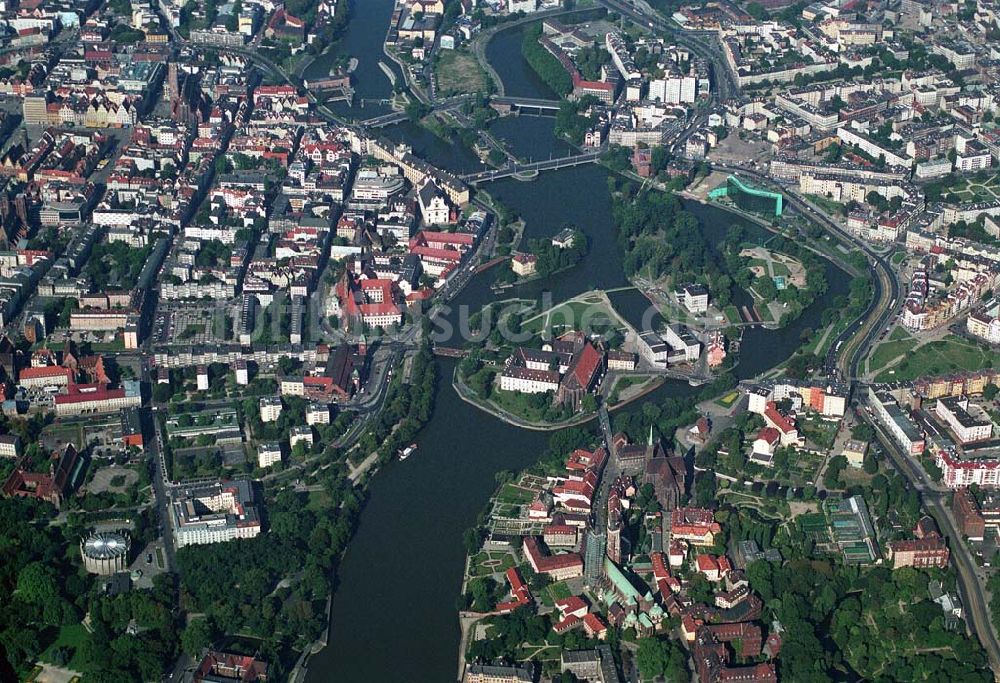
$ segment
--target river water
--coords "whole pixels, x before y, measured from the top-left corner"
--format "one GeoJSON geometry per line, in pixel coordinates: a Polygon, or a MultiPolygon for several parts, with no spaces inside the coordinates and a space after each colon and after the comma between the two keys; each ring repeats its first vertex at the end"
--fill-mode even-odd
{"type": "MultiPolygon", "coordinates": [[[[459,399],[450,383],[455,361],[444,360],[439,363],[440,382],[433,417],[418,437],[419,451],[404,463],[392,462],[375,476],[358,528],[341,565],[333,599],[330,645],[310,660],[307,680],[312,683],[422,682],[437,683],[456,680],[459,633],[456,605],[464,567],[463,531],[473,525],[495,487],[495,472],[521,469],[532,464],[546,447],[547,434],[515,428],[491,417],[459,399]]],[[[536,300],[548,291],[555,303],[594,288],[611,289],[628,285],[614,237],[607,171],[594,165],[541,174],[536,181],[525,183],[510,179],[488,185],[487,191],[526,219],[526,238],[551,236],[568,221],[587,234],[590,250],[580,264],[543,282],[529,283],[502,294],[536,300]]],[[[785,360],[798,347],[803,328],[819,328],[819,316],[837,295],[846,293],[848,278],[832,265],[826,266],[830,290],[791,325],[781,331],[747,330],[736,375],[749,378],[785,360]]],[[[385,134],[411,143],[416,153],[436,165],[459,173],[478,168],[478,162],[465,148],[448,143],[422,129],[406,123],[385,134]]],[[[538,159],[567,149],[551,135],[552,119],[523,117],[494,123],[493,132],[538,159]]],[[[538,97],[552,96],[521,67],[519,29],[499,33],[487,54],[498,59],[509,93],[538,97]]],[[[489,272],[474,279],[453,302],[447,321],[456,324],[461,306],[472,312],[495,300],[489,272]]],[[[711,242],[721,241],[729,225],[743,220],[715,207],[690,202],[686,208],[698,217],[711,242]]],[[[618,311],[636,326],[650,305],[642,294],[632,290],[613,293],[612,301],[618,311]]],[[[685,383],[669,381],[646,399],[656,401],[694,391],[685,383]]],[[[379,42],[385,28],[369,29],[379,42]]],[[[750,234],[758,236],[763,229],[749,223],[750,234]]],[[[380,6],[384,0],[369,0],[364,7],[380,6]]]]}
{"type": "Polygon", "coordinates": [[[339,38],[326,53],[319,55],[304,72],[304,77],[316,79],[326,77],[336,57],[343,56],[358,58],[358,64],[352,76],[352,83],[355,90],[355,100],[353,108],[345,102],[330,103],[330,107],[335,113],[353,118],[369,118],[391,111],[386,105],[366,104],[362,108],[360,100],[385,100],[392,96],[392,86],[388,78],[379,66],[381,60],[400,78],[399,69],[383,52],[382,45],[387,32],[395,0],[342,0],[351,2],[351,12],[349,24],[339,38]]]}

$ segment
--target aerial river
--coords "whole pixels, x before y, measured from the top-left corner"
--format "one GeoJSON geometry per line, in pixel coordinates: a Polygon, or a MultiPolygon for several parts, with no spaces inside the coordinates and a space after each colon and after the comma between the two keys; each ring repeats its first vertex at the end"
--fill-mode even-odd
{"type": "MultiPolygon", "coordinates": [[[[417,438],[419,449],[407,462],[392,462],[374,477],[358,528],[341,565],[335,585],[329,646],[309,660],[308,682],[438,682],[455,681],[460,634],[456,610],[464,563],[463,532],[474,524],[494,488],[497,471],[521,469],[533,463],[546,447],[548,434],[514,428],[461,401],[450,384],[454,361],[439,362],[440,381],[432,419],[417,438]]],[[[489,184],[485,189],[526,220],[526,239],[553,235],[568,221],[588,235],[589,252],[580,264],[543,282],[530,283],[502,294],[535,300],[547,290],[555,303],[594,288],[611,289],[628,285],[614,239],[607,170],[593,165],[542,174],[536,181],[524,183],[511,179],[489,184]]],[[[746,331],[737,376],[751,377],[785,360],[799,346],[802,329],[820,327],[819,317],[837,295],[846,294],[849,279],[833,265],[827,264],[829,291],[786,328],[775,331],[756,329],[746,331]]],[[[509,141],[516,153],[540,158],[565,152],[565,145],[552,137],[552,119],[523,117],[495,123],[493,133],[509,141]]],[[[450,144],[410,123],[385,132],[393,139],[405,140],[431,163],[460,174],[481,167],[466,149],[450,144]]],[[[490,58],[504,50],[504,77],[508,92],[537,97],[551,96],[526,68],[510,64],[520,60],[518,30],[497,36],[511,45],[490,45],[490,58]]],[[[354,44],[363,65],[380,54],[384,25],[369,17],[391,7],[391,0],[363,0],[369,43],[352,42],[354,21],[342,45],[354,44]]],[[[718,208],[690,202],[686,208],[697,216],[712,242],[721,241],[729,225],[743,220],[718,208]]],[[[496,299],[489,286],[493,278],[489,272],[474,279],[451,304],[475,310],[496,299]]],[[[638,325],[650,303],[633,289],[612,294],[614,307],[634,325],[638,325]]],[[[646,398],[653,401],[694,391],[685,383],[669,381],[646,398]]],[[[747,224],[752,236],[762,235],[762,228],[747,224]]]]}
{"type": "Polygon", "coordinates": [[[399,70],[395,63],[384,54],[382,47],[388,28],[395,0],[344,0],[351,2],[351,12],[349,24],[340,37],[327,52],[318,56],[307,68],[304,74],[305,78],[319,79],[327,76],[332,65],[338,57],[356,58],[358,62],[352,77],[352,84],[355,90],[354,107],[349,107],[346,102],[331,103],[330,107],[335,113],[354,118],[368,118],[390,111],[388,106],[366,103],[362,108],[361,100],[384,100],[390,98],[393,90],[389,79],[378,63],[383,62],[400,78],[399,70]]]}

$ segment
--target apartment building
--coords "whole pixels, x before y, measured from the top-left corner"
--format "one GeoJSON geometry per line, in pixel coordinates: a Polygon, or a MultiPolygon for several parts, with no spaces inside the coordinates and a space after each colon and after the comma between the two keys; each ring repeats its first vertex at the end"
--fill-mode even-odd
{"type": "Polygon", "coordinates": [[[246,480],[215,482],[204,486],[174,489],[171,505],[172,524],[175,541],[178,548],[190,545],[224,542],[241,538],[253,538],[262,532],[261,518],[252,483],[246,480]]]}
{"type": "Polygon", "coordinates": [[[967,398],[953,397],[947,397],[939,400],[936,404],[935,413],[948,427],[955,436],[960,444],[964,445],[991,439],[994,425],[982,409],[976,409],[974,415],[967,398]]]}
{"type": "Polygon", "coordinates": [[[869,400],[875,415],[879,421],[908,455],[921,455],[925,447],[925,439],[923,434],[912,419],[902,410],[894,398],[889,394],[877,389],[875,384],[869,387],[869,400]]]}

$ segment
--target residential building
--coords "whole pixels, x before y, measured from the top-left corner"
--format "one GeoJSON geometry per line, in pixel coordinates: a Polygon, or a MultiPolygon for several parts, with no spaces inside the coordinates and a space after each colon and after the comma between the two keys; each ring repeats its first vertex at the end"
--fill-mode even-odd
{"type": "Polygon", "coordinates": [[[970,405],[967,398],[951,397],[941,398],[937,403],[935,411],[937,416],[942,419],[957,439],[960,444],[964,445],[990,439],[993,431],[993,423],[982,409],[976,409],[977,414],[973,415],[970,411],[970,405]]]}
{"type": "Polygon", "coordinates": [[[306,410],[305,417],[307,425],[312,426],[318,424],[330,424],[331,420],[330,411],[330,405],[317,402],[310,402],[306,410]]]}
{"type": "Polygon", "coordinates": [[[827,418],[840,418],[845,415],[849,393],[849,387],[843,384],[824,380],[797,380],[789,378],[764,381],[748,389],[748,411],[763,415],[769,402],[790,399],[794,410],[805,409],[814,411],[827,418]]]}
{"type": "Polygon", "coordinates": [[[973,541],[981,541],[985,536],[986,521],[976,499],[968,488],[964,488],[955,492],[953,496],[952,510],[956,520],[960,533],[973,541]]]}
{"type": "Polygon", "coordinates": [[[693,314],[698,315],[706,313],[708,308],[709,296],[707,288],[699,284],[685,284],[676,293],[677,298],[688,311],[693,314]]]}
{"type": "Polygon", "coordinates": [[[262,422],[273,422],[278,420],[283,409],[282,399],[279,397],[262,397],[259,401],[260,418],[262,422]]]}
{"type": "Polygon", "coordinates": [[[13,458],[18,458],[21,454],[21,442],[19,436],[11,434],[0,435],[0,457],[13,458]]]}
{"type": "Polygon", "coordinates": [[[992,344],[1000,344],[1000,316],[997,315],[1000,310],[1000,304],[995,303],[980,310],[974,311],[969,314],[966,326],[969,333],[983,339],[992,344]]]}
{"type": "Polygon", "coordinates": [[[1000,487],[1000,459],[993,457],[966,457],[953,448],[938,448],[934,453],[936,465],[941,469],[943,475],[942,482],[951,489],[960,489],[975,484],[981,487],[995,488],[1000,487]]]}
{"type": "Polygon", "coordinates": [[[280,444],[276,442],[263,442],[258,445],[258,466],[262,468],[267,468],[281,462],[282,458],[282,452],[280,444]]]}
{"type": "Polygon", "coordinates": [[[537,266],[537,255],[526,253],[516,253],[511,259],[511,267],[513,272],[520,277],[527,277],[535,274],[537,266]]]}
{"type": "Polygon", "coordinates": [[[871,385],[869,389],[869,398],[876,417],[894,439],[903,449],[905,453],[912,455],[920,455],[925,447],[925,440],[923,434],[912,419],[904,413],[894,398],[889,394],[876,389],[876,385],[871,385]]]}
{"type": "Polygon", "coordinates": [[[863,441],[848,439],[845,443],[841,453],[847,460],[850,467],[859,468],[863,467],[864,460],[868,447],[868,443],[863,441]]]}
{"type": "Polygon", "coordinates": [[[308,446],[311,447],[313,443],[313,434],[312,427],[307,425],[300,425],[291,428],[289,437],[290,447],[293,448],[299,443],[304,443],[308,446]]]}

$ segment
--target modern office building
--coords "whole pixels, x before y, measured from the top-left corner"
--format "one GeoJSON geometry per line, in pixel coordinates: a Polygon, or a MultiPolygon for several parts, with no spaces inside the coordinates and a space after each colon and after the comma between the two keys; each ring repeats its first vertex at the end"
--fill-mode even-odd
{"type": "Polygon", "coordinates": [[[726,184],[711,191],[708,196],[715,199],[727,196],[737,207],[749,212],[770,215],[777,217],[782,216],[783,206],[783,196],[779,193],[759,189],[748,185],[734,175],[729,175],[726,184]]]}

